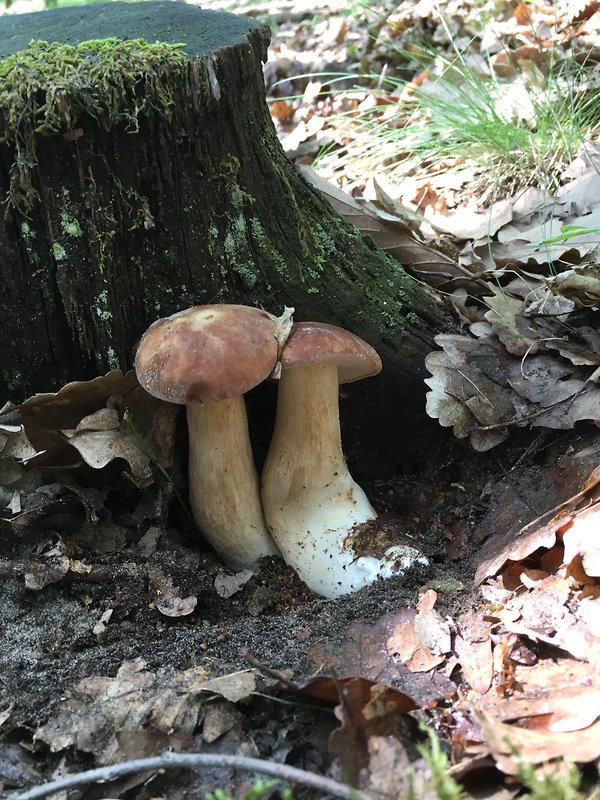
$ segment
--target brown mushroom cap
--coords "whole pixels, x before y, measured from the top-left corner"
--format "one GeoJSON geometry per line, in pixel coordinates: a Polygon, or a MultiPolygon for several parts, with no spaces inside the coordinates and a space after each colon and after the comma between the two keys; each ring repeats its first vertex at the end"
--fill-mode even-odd
{"type": "Polygon", "coordinates": [[[186,404],[208,404],[243,394],[267,378],[277,361],[278,346],[272,317],[260,309],[239,305],[205,305],[191,308],[154,322],[142,337],[136,354],[135,367],[139,383],[152,395],[173,403],[186,404]]]}
{"type": "Polygon", "coordinates": [[[330,324],[317,322],[300,322],[294,324],[281,356],[282,369],[320,364],[338,365],[339,383],[347,383],[375,375],[382,370],[381,358],[371,346],[354,334],[339,327],[330,324]]]}

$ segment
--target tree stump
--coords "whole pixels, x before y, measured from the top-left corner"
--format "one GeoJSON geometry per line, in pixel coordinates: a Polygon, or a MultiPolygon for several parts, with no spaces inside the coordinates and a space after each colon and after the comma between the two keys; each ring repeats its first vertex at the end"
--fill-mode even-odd
{"type": "Polygon", "coordinates": [[[35,391],[53,391],[68,381],[89,378],[113,368],[130,369],[136,341],[153,320],[197,303],[234,302],[256,305],[280,314],[284,305],[295,307],[297,320],[322,320],[345,326],[370,342],[381,354],[385,368],[381,381],[394,408],[416,409],[423,406],[424,355],[432,348],[432,336],[450,323],[443,309],[391,259],[344,221],[300,175],[282,151],[266,105],[261,63],[265,60],[270,31],[260,22],[169,1],[137,4],[115,3],[58,9],[0,19],[0,192],[5,201],[0,226],[0,309],[5,353],[0,373],[0,398],[18,400],[35,391]]]}

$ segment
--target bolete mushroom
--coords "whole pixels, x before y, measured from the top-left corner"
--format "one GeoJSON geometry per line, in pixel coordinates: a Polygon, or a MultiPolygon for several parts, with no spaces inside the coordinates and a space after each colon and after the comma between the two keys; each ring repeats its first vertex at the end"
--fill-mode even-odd
{"type": "Polygon", "coordinates": [[[381,577],[391,577],[397,567],[406,568],[406,557],[416,559],[422,554],[413,548],[390,548],[381,560],[373,556],[357,556],[352,547],[352,530],[360,524],[376,518],[376,513],[363,490],[350,475],[342,449],[338,402],[339,385],[377,374],[381,368],[380,358],[373,348],[354,334],[329,324],[312,322],[295,323],[282,353],[275,428],[262,474],[261,487],[264,513],[268,528],[288,564],[294,567],[303,581],[314,591],[329,598],[355,591],[381,577]]]}
{"type": "Polygon", "coordinates": [[[278,357],[277,318],[259,309],[238,305],[207,305],[191,308],[154,322],[142,337],[136,354],[135,368],[140,384],[153,396],[186,406],[189,438],[189,494],[192,511],[198,527],[228,565],[234,568],[253,567],[259,557],[279,552],[266,528],[261,503],[258,478],[252,453],[243,394],[265,380],[274,368],[278,357]]]}

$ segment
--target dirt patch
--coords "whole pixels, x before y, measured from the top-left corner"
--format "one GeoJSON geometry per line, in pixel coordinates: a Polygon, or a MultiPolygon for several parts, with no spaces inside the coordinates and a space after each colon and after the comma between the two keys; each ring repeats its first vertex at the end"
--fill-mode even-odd
{"type": "MultiPolygon", "coordinates": [[[[353,622],[374,623],[388,613],[415,606],[424,585],[438,591],[437,612],[454,616],[475,604],[472,583],[476,551],[484,537],[498,527],[508,509],[507,490],[522,499],[518,512],[520,525],[551,507],[555,496],[547,479],[560,451],[565,452],[573,443],[565,438],[541,451],[529,450],[529,460],[537,462],[512,475],[509,468],[527,451],[528,442],[516,443],[489,455],[475,454],[444,438],[439,448],[412,473],[364,486],[382,515],[381,528],[392,538],[399,533],[422,546],[432,562],[407,576],[388,580],[336,600],[324,600],[313,595],[278,558],[264,559],[250,579],[228,598],[217,592],[215,579],[227,573],[214,555],[208,553],[192,528],[181,524],[175,507],[152,544],[133,526],[123,531],[114,521],[96,526],[93,536],[60,532],[55,518],[51,529],[32,526],[20,532],[3,523],[1,548],[3,580],[0,598],[0,668],[4,697],[11,709],[6,743],[22,742],[57,713],[62,703],[84,677],[115,676],[123,663],[142,658],[145,670],[177,672],[201,665],[217,677],[248,668],[247,654],[271,670],[282,671],[295,681],[307,668],[308,649],[317,642],[340,643],[353,622]],[[72,572],[38,590],[26,589],[34,564],[49,563],[40,553],[58,541],[71,559],[86,564],[89,572],[72,572]],[[192,613],[171,618],[157,609],[166,585],[179,597],[198,598],[192,613]]],[[[307,700],[295,698],[291,705],[255,695],[234,708],[236,721],[218,741],[222,751],[243,746],[264,758],[279,759],[282,746],[289,764],[327,770],[327,737],[337,725],[330,708],[307,710],[307,700]]],[[[19,757],[16,784],[26,778],[26,765],[40,778],[49,776],[59,760],[38,742],[31,762],[19,757]]],[[[71,753],[69,769],[86,767],[89,758],[71,753]]],[[[204,789],[223,784],[223,771],[217,771],[204,789]]]]}

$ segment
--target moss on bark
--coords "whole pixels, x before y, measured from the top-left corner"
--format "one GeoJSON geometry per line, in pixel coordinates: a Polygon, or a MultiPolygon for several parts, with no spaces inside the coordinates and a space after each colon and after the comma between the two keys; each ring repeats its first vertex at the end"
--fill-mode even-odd
{"type": "MultiPolygon", "coordinates": [[[[137,339],[153,320],[194,304],[210,302],[240,302],[262,306],[278,314],[285,304],[297,308],[297,318],[334,322],[356,331],[379,350],[396,397],[423,396],[424,359],[435,332],[449,323],[444,311],[397,264],[339,216],[303,179],[283,154],[266,105],[261,70],[270,34],[265,25],[172,2],[140,4],[115,3],[57,10],[0,21],[0,34],[20,25],[30,38],[52,41],[48,31],[62,30],[60,44],[37,46],[45,79],[20,88],[33,149],[25,163],[31,185],[27,209],[9,202],[0,230],[0,279],[6,290],[0,300],[0,317],[21,333],[15,338],[4,331],[8,346],[0,395],[22,396],[34,390],[51,390],[70,380],[90,377],[114,367],[129,368],[137,339]],[[93,53],[116,67],[121,57],[134,59],[110,80],[113,93],[101,108],[103,78],[88,76],[85,90],[55,90],[51,65],[64,64],[65,54],[82,59],[86,70],[93,53]],[[92,30],[112,36],[106,43],[88,42],[92,30]],[[152,61],[159,52],[167,55],[167,63],[152,61]]],[[[19,161],[19,123],[9,111],[0,148],[0,193],[11,192],[11,170],[19,161]]],[[[26,47],[10,63],[33,55],[26,47]]]]}

